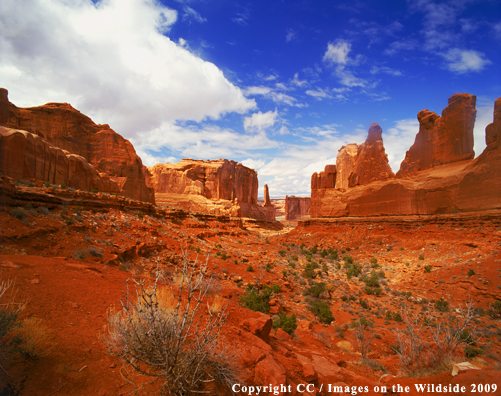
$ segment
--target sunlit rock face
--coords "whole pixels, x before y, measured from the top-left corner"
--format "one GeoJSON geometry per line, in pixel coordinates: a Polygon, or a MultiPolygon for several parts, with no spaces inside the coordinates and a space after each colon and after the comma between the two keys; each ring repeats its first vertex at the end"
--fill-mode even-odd
{"type": "MultiPolygon", "coordinates": [[[[482,154],[474,160],[473,143],[473,130],[476,112],[475,107],[475,96],[466,94],[455,94],[449,100],[449,104],[444,110],[441,117],[427,110],[422,111],[417,115],[421,126],[414,144],[409,150],[397,176],[393,178],[381,165],[386,161],[374,161],[375,165],[364,159],[360,160],[361,144],[358,148],[358,155],[349,178],[349,188],[320,188],[315,173],[312,177],[312,197],[310,217],[374,216],[391,215],[417,215],[482,211],[501,208],[501,97],[495,103],[493,122],[486,127],[486,140],[487,146],[482,154]],[[379,166],[381,176],[373,170],[379,166]]],[[[382,158],[380,154],[370,154],[374,148],[367,148],[378,144],[380,135],[375,129],[365,143],[368,158],[382,158]]]]}
{"type": "Polygon", "coordinates": [[[8,102],[6,90],[0,90],[0,125],[11,128],[29,132],[40,137],[52,146],[82,157],[100,173],[105,174],[118,185],[118,194],[137,200],[154,203],[154,191],[146,185],[145,168],[131,143],[120,135],[111,129],[109,125],[99,125],[67,103],[49,103],[42,106],[27,108],[19,108],[8,102]],[[8,116],[4,115],[6,99],[8,104],[8,116]]]}

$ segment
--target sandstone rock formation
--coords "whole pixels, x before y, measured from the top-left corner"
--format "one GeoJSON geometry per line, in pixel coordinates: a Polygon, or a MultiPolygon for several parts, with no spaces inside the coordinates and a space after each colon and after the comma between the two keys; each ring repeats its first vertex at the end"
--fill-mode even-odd
{"type": "Polygon", "coordinates": [[[309,216],[311,201],[311,197],[306,197],[286,196],[285,205],[285,220],[292,220],[309,216]]]}
{"type": "Polygon", "coordinates": [[[326,165],[323,172],[322,170],[320,173],[315,172],[312,176],[311,181],[311,186],[312,190],[317,189],[334,188],[336,185],[336,165],[326,165]]]}
{"type": "MultiPolygon", "coordinates": [[[[162,206],[171,206],[204,213],[221,214],[228,214],[235,217],[245,217],[269,221],[275,220],[274,209],[268,196],[268,207],[265,200],[265,207],[259,206],[257,202],[258,186],[257,172],[234,161],[223,159],[206,161],[189,159],[184,159],[177,163],[158,164],[148,169],[151,175],[148,182],[154,188],[157,205],[162,206]]],[[[265,186],[265,198],[268,190],[265,186]]]]}
{"type": "Polygon", "coordinates": [[[0,127],[0,173],[15,179],[32,179],[49,182],[58,185],[63,184],[79,189],[90,191],[94,189],[101,191],[114,192],[118,193],[119,189],[117,183],[105,174],[101,174],[81,156],[72,154],[65,150],[52,146],[37,135],[25,131],[8,128],[0,127]]]}
{"type": "MultiPolygon", "coordinates": [[[[309,217],[325,217],[434,214],[481,211],[501,208],[501,146],[499,142],[501,138],[501,97],[495,101],[494,122],[486,127],[486,138],[487,146],[483,153],[475,159],[469,159],[472,154],[464,148],[471,143],[462,144],[460,138],[447,148],[443,144],[438,152],[438,162],[433,157],[428,163],[433,164],[428,169],[417,171],[412,175],[407,174],[405,178],[398,178],[376,181],[366,185],[349,189],[345,192],[335,189],[312,189],[312,202],[309,217]],[[438,164],[444,161],[452,161],[452,163],[438,164]],[[456,160],[463,157],[462,161],[456,160]]],[[[453,96],[446,114],[445,121],[437,123],[438,119],[429,112],[421,112],[421,126],[420,133],[424,136],[425,127],[429,129],[433,119],[433,125],[439,125],[439,130],[444,131],[451,125],[467,126],[468,131],[472,129],[471,120],[475,112],[471,110],[467,111],[468,117],[458,113],[461,123],[451,117],[451,104],[468,97],[473,98],[469,95],[462,94],[453,96]]],[[[421,156],[420,160],[426,157],[421,156]]]]}
{"type": "MultiPolygon", "coordinates": [[[[107,125],[98,125],[67,103],[51,103],[41,106],[29,108],[19,108],[9,102],[9,115],[7,119],[0,115],[0,125],[29,132],[39,136],[51,145],[83,157],[101,173],[105,173],[118,184],[119,194],[137,200],[149,202],[154,202],[154,191],[146,186],[145,177],[145,168],[130,142],[114,131],[107,125]]],[[[5,103],[7,91],[0,92],[0,114],[2,114],[2,103],[5,103]]]]}
{"type": "Polygon", "coordinates": [[[397,175],[399,177],[413,174],[413,173],[440,165],[461,161],[474,158],[473,143],[473,131],[476,114],[475,104],[476,96],[465,94],[455,94],[449,98],[448,105],[443,111],[441,118],[435,113],[425,109],[417,113],[420,126],[414,143],[408,151],[397,175]]]}
{"type": "Polygon", "coordinates": [[[337,171],[336,182],[336,188],[345,189],[349,188],[349,177],[353,170],[353,167],[357,159],[359,146],[355,143],[351,143],[347,145],[340,148],[336,159],[336,167],[337,171]]]}
{"type": "Polygon", "coordinates": [[[0,125],[6,125],[8,124],[9,116],[9,109],[8,92],[5,88],[0,88],[0,125]]]}
{"type": "Polygon", "coordinates": [[[353,187],[359,185],[365,185],[377,180],[385,180],[394,176],[390,166],[389,165],[387,156],[385,152],[382,137],[382,129],[377,123],[373,123],[370,127],[368,132],[368,136],[365,142],[358,147],[358,152],[355,163],[353,165],[351,173],[348,178],[348,187],[353,187]]]}

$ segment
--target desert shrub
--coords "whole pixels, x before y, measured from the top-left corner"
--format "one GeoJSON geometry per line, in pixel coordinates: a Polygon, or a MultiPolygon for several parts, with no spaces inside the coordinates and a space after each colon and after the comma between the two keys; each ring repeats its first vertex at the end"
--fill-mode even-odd
{"type": "Polygon", "coordinates": [[[345,266],[347,266],[353,264],[354,261],[352,256],[350,255],[342,257],[344,262],[345,262],[345,266]]]}
{"type": "Polygon", "coordinates": [[[103,250],[94,246],[93,246],[88,249],[88,253],[92,256],[99,257],[103,257],[103,250]]]}
{"type": "Polygon", "coordinates": [[[491,303],[488,310],[487,309],[487,314],[493,318],[493,319],[497,319],[501,318],[501,301],[499,300],[494,301],[496,302],[491,303]]]}
{"type": "Polygon", "coordinates": [[[44,215],[46,215],[46,216],[50,214],[50,212],[48,208],[43,206],[41,206],[37,208],[38,212],[39,212],[44,215]]]}
{"type": "Polygon", "coordinates": [[[424,260],[424,257],[421,253],[418,258],[420,260],[424,260]]]}
{"type": "Polygon", "coordinates": [[[443,312],[447,312],[449,309],[449,302],[443,299],[445,298],[441,297],[440,299],[435,302],[435,309],[438,311],[443,312]]]}
{"type": "Polygon", "coordinates": [[[309,308],[311,312],[313,312],[322,323],[330,324],[331,322],[335,320],[330,309],[329,305],[324,302],[318,301],[312,301],[309,308]]]}
{"type": "Polygon", "coordinates": [[[72,219],[68,218],[66,219],[65,220],[65,224],[68,225],[74,225],[74,220],[72,219]]]}
{"type": "Polygon", "coordinates": [[[475,271],[473,269],[469,269],[467,274],[468,276],[472,276],[475,275],[475,271]]]}
{"type": "Polygon", "coordinates": [[[357,263],[353,263],[355,264],[348,265],[346,271],[345,271],[347,278],[347,279],[351,279],[353,277],[358,277],[360,274],[362,269],[360,265],[357,263]]]}
{"type": "Polygon", "coordinates": [[[249,265],[246,269],[246,271],[251,272],[255,271],[254,270],[253,266],[251,265],[249,265]]]}
{"type": "Polygon", "coordinates": [[[325,283],[321,282],[322,283],[315,283],[315,284],[304,291],[304,295],[311,295],[317,298],[321,295],[320,294],[326,290],[326,286],[325,283]]]}
{"type": "Polygon", "coordinates": [[[377,288],[369,287],[365,287],[364,290],[366,294],[371,295],[380,296],[382,293],[383,292],[381,288],[375,287],[377,288]]]}
{"type": "Polygon", "coordinates": [[[286,251],[284,250],[278,250],[278,254],[282,257],[284,257],[286,253],[286,251]]]}
{"type": "Polygon", "coordinates": [[[318,246],[316,243],[310,250],[311,254],[316,254],[318,250],[318,246]]]}
{"type": "Polygon", "coordinates": [[[42,319],[34,317],[30,317],[23,320],[21,326],[14,329],[14,334],[22,340],[22,344],[20,352],[29,359],[36,361],[41,357],[51,353],[54,349],[55,344],[51,341],[52,337],[50,329],[45,325],[42,319]]]}
{"type": "Polygon", "coordinates": [[[50,188],[50,183],[51,182],[48,181],[44,182],[44,186],[48,188],[49,186],[50,188]]]}
{"type": "Polygon", "coordinates": [[[141,221],[144,217],[144,214],[140,211],[137,212],[137,216],[141,221]]]}
{"type": "Polygon", "coordinates": [[[319,267],[318,264],[315,262],[310,262],[308,263],[307,263],[304,270],[303,271],[303,276],[306,278],[315,278],[317,275],[318,274],[314,271],[319,267]]]}
{"type": "Polygon", "coordinates": [[[339,260],[339,257],[338,252],[339,251],[335,250],[331,252],[330,253],[330,258],[333,260],[339,260]]]}
{"type": "Polygon", "coordinates": [[[430,273],[432,269],[432,266],[431,265],[428,265],[424,266],[424,272],[426,273],[430,273]]]}
{"type": "Polygon", "coordinates": [[[363,317],[361,317],[356,321],[352,322],[351,326],[353,329],[353,333],[352,337],[356,346],[364,359],[367,357],[371,349],[371,345],[374,338],[373,324],[369,321],[363,317]]]}
{"type": "Polygon", "coordinates": [[[471,358],[473,358],[481,354],[482,354],[482,350],[476,348],[471,346],[467,346],[464,351],[466,357],[471,358]]]}
{"type": "Polygon", "coordinates": [[[323,249],[320,254],[322,258],[326,259],[325,258],[327,257],[328,253],[326,249],[323,249]]]}
{"type": "Polygon", "coordinates": [[[10,215],[20,220],[22,220],[29,216],[28,215],[28,214],[23,208],[19,207],[15,209],[14,209],[9,212],[10,215]]]}
{"type": "Polygon", "coordinates": [[[13,297],[15,294],[13,287],[14,284],[12,280],[5,281],[0,278],[0,368],[3,368],[2,363],[15,353],[21,351],[22,340],[19,336],[15,334],[15,331],[21,324],[18,318],[22,305],[14,302],[13,297]]]}
{"type": "MultiPolygon", "coordinates": [[[[266,245],[269,245],[270,243],[268,237],[266,237],[265,241],[266,245]]],[[[240,240],[239,243],[242,243],[240,240]]]]}
{"type": "Polygon", "coordinates": [[[367,301],[362,298],[359,298],[359,304],[360,304],[362,308],[367,309],[369,309],[369,305],[367,301]]]}
{"type": "Polygon", "coordinates": [[[230,389],[233,384],[239,381],[236,371],[233,365],[234,359],[227,349],[227,344],[222,341],[220,335],[227,318],[226,307],[211,311],[204,315],[202,313],[211,279],[207,277],[207,263],[190,267],[187,256],[183,251],[184,261],[181,271],[182,277],[181,287],[177,289],[170,289],[174,303],[159,304],[158,292],[161,276],[158,270],[154,283],[146,286],[145,281],[136,281],[132,293],[128,285],[121,311],[109,316],[109,336],[108,340],[112,350],[130,366],[140,374],[157,378],[162,382],[160,394],[185,395],[194,395],[205,391],[204,383],[215,381],[217,385],[230,389]]]}
{"type": "Polygon", "coordinates": [[[412,313],[404,303],[401,309],[401,315],[403,319],[404,329],[396,329],[398,348],[396,352],[400,357],[402,362],[409,370],[434,367],[450,359],[461,344],[473,344],[476,331],[472,326],[475,315],[474,304],[470,301],[463,307],[458,307],[448,310],[444,317],[432,312],[424,321],[418,313],[412,313]]]}
{"type": "Polygon", "coordinates": [[[292,335],[294,331],[297,327],[296,318],[296,314],[293,313],[291,316],[287,316],[282,310],[277,317],[276,315],[273,320],[273,329],[278,330],[276,329],[280,328],[287,333],[292,335]]]}
{"type": "Polygon", "coordinates": [[[66,184],[64,183],[63,182],[60,186],[61,189],[66,189],[66,184]]]}
{"type": "Polygon", "coordinates": [[[265,313],[269,313],[270,307],[269,303],[271,298],[273,294],[277,294],[281,292],[280,286],[276,284],[272,286],[265,285],[261,288],[257,285],[248,285],[247,289],[245,293],[239,300],[240,305],[251,310],[265,313]]]}
{"type": "Polygon", "coordinates": [[[84,247],[78,247],[72,254],[72,256],[76,259],[80,260],[84,260],[88,255],[89,254],[88,250],[84,247]]]}

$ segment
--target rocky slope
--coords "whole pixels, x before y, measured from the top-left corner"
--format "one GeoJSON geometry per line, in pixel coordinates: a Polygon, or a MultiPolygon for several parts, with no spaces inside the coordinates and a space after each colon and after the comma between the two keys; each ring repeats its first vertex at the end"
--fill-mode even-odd
{"type": "Polygon", "coordinates": [[[184,159],[177,163],[158,164],[148,169],[151,175],[148,181],[155,191],[156,205],[177,207],[202,213],[221,214],[226,214],[237,217],[244,217],[267,221],[275,221],[274,209],[269,198],[268,186],[265,186],[265,203],[263,207],[257,203],[258,185],[257,172],[234,161],[223,159],[206,161],[202,160],[184,159]]]}
{"type": "MultiPolygon", "coordinates": [[[[318,188],[312,181],[312,198],[311,217],[321,217],[429,214],[463,212],[501,208],[501,152],[499,148],[500,124],[499,116],[501,101],[496,99],[494,114],[494,122],[486,128],[486,139],[488,146],[478,158],[472,159],[472,135],[475,113],[473,96],[465,94],[458,94],[452,96],[441,118],[425,110],[419,113],[420,129],[414,145],[409,151],[397,177],[386,180],[377,180],[365,185],[358,185],[347,190],[328,188],[318,188]],[[431,157],[428,150],[432,151],[431,157]]],[[[357,175],[354,168],[349,181],[368,180],[357,175]]],[[[387,172],[383,172],[383,179],[387,178],[387,172]]]]}
{"type": "MultiPolygon", "coordinates": [[[[38,136],[53,146],[82,157],[100,173],[105,174],[118,185],[118,193],[123,196],[138,200],[154,203],[154,191],[146,185],[145,176],[146,169],[137,155],[132,144],[114,131],[107,125],[98,125],[67,103],[51,103],[41,106],[29,108],[19,108],[8,102],[7,92],[4,88],[0,93],[0,125],[14,129],[26,131],[38,136]],[[4,111],[8,107],[8,112],[4,111]]],[[[9,168],[4,169],[5,175],[10,176],[11,172],[9,168]]]]}

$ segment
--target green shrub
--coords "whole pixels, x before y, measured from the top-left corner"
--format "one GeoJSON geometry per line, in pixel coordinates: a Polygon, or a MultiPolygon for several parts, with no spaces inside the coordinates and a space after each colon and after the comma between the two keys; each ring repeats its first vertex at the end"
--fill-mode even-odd
{"type": "Polygon", "coordinates": [[[45,188],[46,187],[50,187],[50,183],[51,182],[47,181],[45,182],[44,183],[45,188]]]}
{"type": "Polygon", "coordinates": [[[317,298],[321,295],[320,294],[326,290],[326,286],[324,282],[319,282],[321,283],[315,283],[315,284],[304,291],[304,295],[311,295],[317,298]]]}
{"type": "Polygon", "coordinates": [[[347,266],[353,264],[354,261],[352,256],[350,255],[342,257],[344,262],[345,262],[345,266],[347,266]]]}
{"type": "Polygon", "coordinates": [[[475,275],[475,271],[473,269],[469,269],[468,273],[467,274],[468,276],[472,276],[475,275]]]}
{"type": "Polygon", "coordinates": [[[137,217],[142,220],[144,218],[144,214],[140,211],[137,212],[137,217]]]}
{"type": "Polygon", "coordinates": [[[361,308],[368,309],[369,309],[369,305],[367,301],[362,298],[359,298],[359,304],[363,307],[361,308]]]}
{"type": "Polygon", "coordinates": [[[318,246],[316,243],[310,250],[311,254],[316,254],[318,250],[318,246]]]}
{"type": "Polygon", "coordinates": [[[268,314],[270,309],[269,303],[272,295],[277,294],[281,292],[281,287],[276,284],[271,286],[265,285],[260,290],[254,285],[248,285],[247,289],[244,295],[239,300],[241,306],[256,311],[262,312],[268,314]]]}
{"type": "Polygon", "coordinates": [[[292,335],[294,331],[297,327],[296,318],[296,314],[293,313],[291,316],[287,316],[283,311],[281,311],[278,316],[274,317],[273,322],[273,329],[278,330],[276,329],[280,328],[287,333],[292,335]]]}
{"type": "Polygon", "coordinates": [[[376,268],[380,266],[377,263],[377,258],[374,257],[370,259],[370,261],[372,268],[376,268]]]}
{"type": "Polygon", "coordinates": [[[329,305],[324,302],[318,301],[313,301],[310,305],[309,310],[314,313],[321,322],[324,323],[330,324],[331,322],[335,320],[330,309],[329,305]]]}
{"type": "Polygon", "coordinates": [[[74,223],[73,219],[68,218],[66,219],[65,220],[65,224],[68,225],[74,225],[74,223]]]}
{"type": "Polygon", "coordinates": [[[496,300],[496,301],[490,304],[488,311],[487,309],[487,314],[493,318],[493,319],[497,319],[501,318],[501,302],[500,300],[496,300]]]}
{"type": "Polygon", "coordinates": [[[66,184],[64,183],[63,182],[60,186],[61,189],[66,189],[66,184]]]}
{"type": "Polygon", "coordinates": [[[481,354],[482,354],[482,350],[476,348],[471,346],[467,346],[464,351],[466,357],[471,358],[473,358],[481,354]]]}
{"type": "Polygon", "coordinates": [[[282,257],[285,257],[286,251],[284,250],[278,250],[278,254],[282,257]]]}
{"type": "MultiPolygon", "coordinates": [[[[269,245],[270,243],[268,238],[267,236],[265,241],[266,245],[269,245]]],[[[243,243],[241,241],[238,242],[243,243]]]]}
{"type": "Polygon", "coordinates": [[[306,278],[314,278],[318,275],[317,274],[314,270],[318,268],[318,264],[315,262],[311,262],[307,263],[303,272],[303,276],[306,278]]]}
{"type": "Polygon", "coordinates": [[[435,309],[439,311],[440,312],[447,312],[449,309],[449,302],[443,299],[445,298],[441,297],[440,299],[435,302],[435,309]]]}
{"type": "Polygon", "coordinates": [[[424,260],[424,257],[421,253],[418,258],[420,259],[418,260],[424,260]]]}
{"type": "Polygon", "coordinates": [[[19,208],[14,209],[9,212],[10,215],[20,220],[22,220],[28,217],[28,213],[22,208],[18,207],[19,208]]]}
{"type": "Polygon", "coordinates": [[[431,265],[428,265],[424,266],[424,272],[426,273],[430,273],[432,269],[432,266],[431,265]]]}
{"type": "Polygon", "coordinates": [[[254,270],[252,265],[249,265],[246,269],[246,271],[251,272],[255,271],[254,270]]]}

